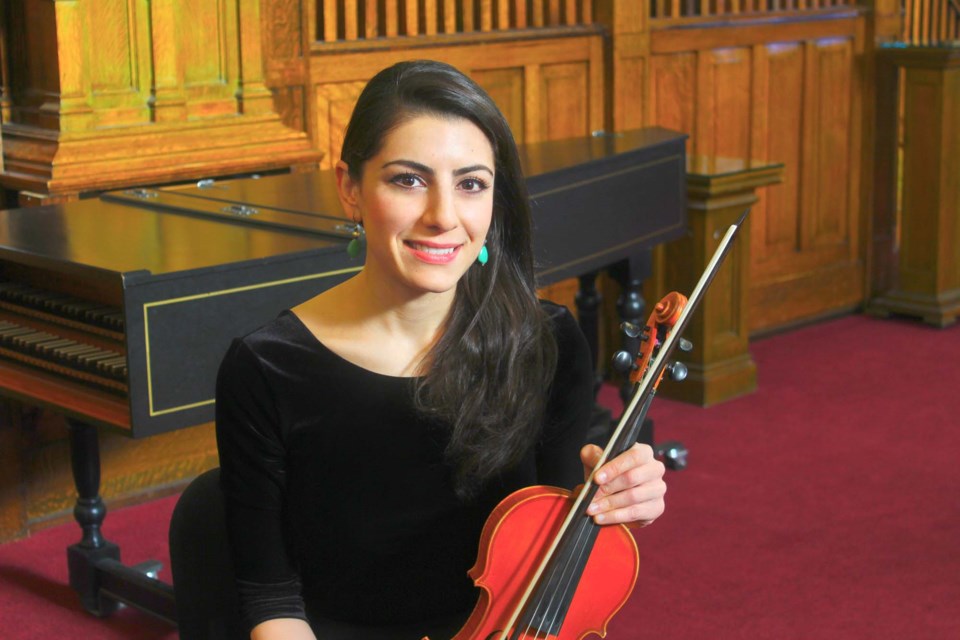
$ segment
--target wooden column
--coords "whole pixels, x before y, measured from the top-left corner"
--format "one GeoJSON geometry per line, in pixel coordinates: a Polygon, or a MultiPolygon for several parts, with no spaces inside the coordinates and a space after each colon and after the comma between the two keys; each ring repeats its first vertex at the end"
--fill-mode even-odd
{"type": "MultiPolygon", "coordinates": [[[[750,219],[749,214],[731,249],[685,333],[685,337],[693,343],[693,351],[678,354],[678,359],[690,369],[687,379],[679,383],[664,379],[659,389],[659,395],[703,406],[708,406],[753,392],[757,385],[755,364],[749,351],[748,336],[748,303],[750,252],[750,219]]],[[[692,157],[688,159],[687,187],[689,235],[665,247],[665,269],[660,296],[673,289],[689,296],[729,226],[757,201],[756,188],[783,181],[783,165],[718,158],[692,157]]]]}
{"type": "Polygon", "coordinates": [[[902,314],[922,318],[926,323],[942,327],[956,322],[960,307],[960,142],[960,47],[901,47],[885,49],[881,55],[903,69],[904,137],[899,258],[892,289],[870,301],[866,311],[876,315],[902,314]]]}
{"type": "Polygon", "coordinates": [[[863,126],[864,136],[861,154],[864,179],[862,185],[862,200],[864,204],[864,225],[866,229],[866,299],[881,294],[891,288],[896,267],[898,167],[898,142],[899,102],[897,95],[897,67],[876,54],[885,43],[895,42],[902,32],[901,4],[899,0],[862,0],[857,4],[867,10],[866,17],[863,61],[865,76],[868,80],[863,86],[864,122],[863,126]]]}
{"type": "Polygon", "coordinates": [[[608,40],[610,67],[608,71],[609,84],[611,92],[608,119],[608,126],[614,131],[633,129],[654,124],[644,108],[647,102],[648,69],[650,50],[649,0],[613,0],[595,4],[595,18],[597,22],[605,25],[611,36],[608,40]]]}

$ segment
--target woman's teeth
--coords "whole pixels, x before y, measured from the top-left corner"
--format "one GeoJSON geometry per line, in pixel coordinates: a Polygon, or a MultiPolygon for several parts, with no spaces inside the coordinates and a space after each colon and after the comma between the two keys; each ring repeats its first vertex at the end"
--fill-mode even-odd
{"type": "Polygon", "coordinates": [[[415,250],[435,255],[447,255],[453,252],[456,248],[452,247],[444,248],[432,247],[415,243],[410,243],[415,250]]]}

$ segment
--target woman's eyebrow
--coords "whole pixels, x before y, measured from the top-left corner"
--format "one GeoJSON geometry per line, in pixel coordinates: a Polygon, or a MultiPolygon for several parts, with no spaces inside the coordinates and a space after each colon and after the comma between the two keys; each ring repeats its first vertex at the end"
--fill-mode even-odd
{"type": "Polygon", "coordinates": [[[386,168],[393,165],[398,165],[416,170],[416,171],[430,175],[434,175],[434,170],[426,165],[410,160],[401,159],[386,162],[381,168],[386,168]]]}
{"type": "Polygon", "coordinates": [[[454,171],[454,176],[458,176],[478,171],[484,171],[488,172],[491,176],[495,173],[485,165],[481,164],[477,164],[458,169],[454,171]]]}
{"type": "MultiPolygon", "coordinates": [[[[401,159],[386,162],[381,168],[386,168],[393,165],[398,165],[412,169],[431,176],[435,175],[435,171],[431,168],[421,163],[411,160],[401,159]]],[[[493,170],[482,164],[477,164],[458,169],[453,172],[456,177],[477,171],[485,171],[494,176],[493,170]]]]}

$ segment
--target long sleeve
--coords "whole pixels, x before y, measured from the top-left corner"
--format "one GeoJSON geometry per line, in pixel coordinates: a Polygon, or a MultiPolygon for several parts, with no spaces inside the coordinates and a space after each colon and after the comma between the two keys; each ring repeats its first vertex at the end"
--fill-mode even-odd
{"type": "Polygon", "coordinates": [[[224,493],[229,541],[236,571],[242,616],[248,629],[268,619],[284,617],[306,619],[299,578],[286,552],[283,533],[283,506],[286,472],[281,423],[273,393],[258,358],[243,342],[235,341],[222,362],[217,381],[216,404],[216,432],[221,464],[221,486],[224,493]]]}

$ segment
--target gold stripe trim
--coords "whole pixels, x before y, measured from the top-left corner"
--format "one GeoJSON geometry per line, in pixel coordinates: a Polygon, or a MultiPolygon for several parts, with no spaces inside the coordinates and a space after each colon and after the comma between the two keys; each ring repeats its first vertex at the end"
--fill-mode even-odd
{"type": "Polygon", "coordinates": [[[363,268],[360,266],[301,276],[257,284],[196,294],[175,298],[150,302],[143,305],[143,318],[146,365],[149,416],[154,417],[214,404],[215,399],[211,399],[165,409],[155,409],[154,402],[152,367],[150,345],[149,310],[153,308],[205,298],[209,298],[270,287],[358,272],[363,268]]]}
{"type": "Polygon", "coordinates": [[[622,249],[642,242],[652,237],[661,233],[683,228],[683,224],[678,224],[663,230],[635,238],[630,241],[622,243],[587,256],[584,256],[560,265],[554,266],[546,270],[537,272],[538,278],[548,275],[567,268],[622,249]]]}

